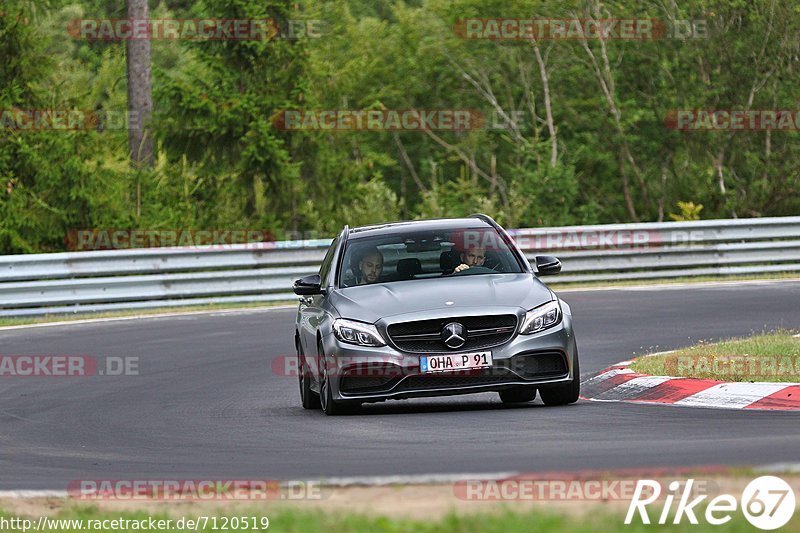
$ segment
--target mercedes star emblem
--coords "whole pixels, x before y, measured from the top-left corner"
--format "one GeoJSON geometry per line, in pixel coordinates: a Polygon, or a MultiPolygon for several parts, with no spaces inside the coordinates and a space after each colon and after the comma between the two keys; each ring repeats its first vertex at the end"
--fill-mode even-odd
{"type": "Polygon", "coordinates": [[[466,328],[460,323],[456,322],[452,322],[445,325],[443,328],[441,336],[443,341],[446,346],[452,349],[456,349],[462,347],[466,341],[466,328]]]}

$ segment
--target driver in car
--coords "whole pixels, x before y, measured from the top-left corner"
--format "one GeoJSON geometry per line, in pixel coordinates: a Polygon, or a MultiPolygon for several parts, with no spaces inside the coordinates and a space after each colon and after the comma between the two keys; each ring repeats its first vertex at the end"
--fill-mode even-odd
{"type": "Polygon", "coordinates": [[[384,260],[383,255],[379,252],[377,248],[370,248],[362,255],[358,265],[359,274],[358,283],[359,285],[376,283],[379,279],[383,268],[384,260]]]}
{"type": "Polygon", "coordinates": [[[486,258],[486,249],[477,245],[472,245],[465,250],[461,252],[461,261],[463,262],[454,269],[454,274],[468,269],[473,266],[483,266],[486,258]]]}

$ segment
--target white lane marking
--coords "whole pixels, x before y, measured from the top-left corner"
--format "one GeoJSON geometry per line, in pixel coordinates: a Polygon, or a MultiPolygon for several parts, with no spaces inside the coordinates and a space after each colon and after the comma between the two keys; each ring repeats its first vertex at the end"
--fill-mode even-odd
{"type": "Polygon", "coordinates": [[[603,393],[603,395],[614,396],[625,396],[634,393],[644,392],[644,390],[652,388],[672,379],[668,376],[641,376],[627,381],[603,393]]]}
{"type": "Polygon", "coordinates": [[[521,475],[521,472],[496,472],[491,473],[434,474],[381,476],[365,476],[322,478],[321,481],[324,486],[346,487],[351,486],[381,486],[399,484],[419,485],[424,484],[450,484],[458,481],[473,480],[496,480],[505,479],[521,475]]]}
{"type": "Polygon", "coordinates": [[[777,463],[758,466],[754,470],[759,472],[776,473],[800,473],[800,463],[792,463],[786,462],[784,463],[777,463]]]}
{"type": "MultiPolygon", "coordinates": [[[[800,282],[800,278],[788,278],[790,279],[767,280],[743,280],[721,281],[679,283],[664,283],[622,286],[607,286],[582,288],[578,287],[574,288],[561,288],[557,290],[553,289],[556,293],[569,292],[617,291],[639,291],[673,289],[698,288],[707,288],[722,287],[742,285],[764,285],[782,283],[795,283],[800,282]]],[[[558,283],[554,279],[553,284],[558,283]]]]}
{"type": "Polygon", "coordinates": [[[168,318],[198,315],[221,314],[231,314],[240,313],[244,314],[289,309],[296,309],[296,305],[282,305],[278,306],[247,308],[227,309],[176,312],[138,315],[72,320],[9,326],[0,327],[0,331],[37,328],[43,327],[62,326],[67,326],[83,324],[90,324],[117,321],[168,318]]]}
{"type": "Polygon", "coordinates": [[[639,358],[657,356],[667,355],[675,352],[678,350],[668,350],[666,351],[656,352],[652,353],[644,354],[639,358]]]}
{"type": "Polygon", "coordinates": [[[0,491],[0,499],[14,499],[37,498],[66,498],[68,495],[67,491],[59,490],[10,490],[8,491],[0,491]]]}
{"type": "Polygon", "coordinates": [[[735,409],[741,409],[757,401],[786,388],[792,384],[785,383],[768,383],[764,382],[748,383],[733,382],[718,384],[674,403],[674,405],[704,407],[713,407],[735,409]]]}
{"type": "MultiPolygon", "coordinates": [[[[351,486],[383,486],[397,484],[419,485],[428,484],[447,484],[467,480],[501,480],[521,476],[522,472],[513,472],[477,473],[410,475],[382,476],[364,476],[325,478],[320,480],[324,486],[346,487],[351,486]]],[[[68,492],[61,490],[9,490],[0,492],[0,499],[49,498],[68,498],[68,492]]],[[[777,463],[757,467],[755,471],[772,472],[800,472],[800,463],[777,463]]],[[[607,402],[610,400],[592,400],[600,402],[607,402]]]]}
{"type": "Polygon", "coordinates": [[[633,374],[634,372],[628,368],[622,369],[615,369],[604,372],[587,380],[581,383],[583,385],[596,384],[604,381],[613,377],[617,375],[624,374],[633,374]]]}
{"type": "MultiPolygon", "coordinates": [[[[379,476],[363,476],[319,478],[319,482],[322,486],[333,487],[372,486],[383,486],[400,484],[411,485],[450,484],[460,481],[473,480],[501,480],[520,476],[523,472],[515,471],[508,472],[474,473],[438,474],[379,476]]],[[[59,490],[9,490],[0,492],[0,499],[48,498],[47,497],[65,498],[69,495],[67,491],[59,490]]]]}
{"type": "MultiPolygon", "coordinates": [[[[616,399],[603,399],[592,397],[587,397],[581,396],[581,399],[594,402],[607,403],[629,403],[633,404],[636,402],[618,400],[616,399]]],[[[658,403],[653,405],[659,405],[658,403]]]]}

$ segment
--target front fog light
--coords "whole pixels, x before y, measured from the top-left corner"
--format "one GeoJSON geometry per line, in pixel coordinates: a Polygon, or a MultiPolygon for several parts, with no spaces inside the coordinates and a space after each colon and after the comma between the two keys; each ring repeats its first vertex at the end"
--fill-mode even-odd
{"type": "Polygon", "coordinates": [[[532,334],[549,328],[556,325],[561,321],[562,315],[560,306],[557,299],[527,312],[520,333],[523,334],[532,334]]]}

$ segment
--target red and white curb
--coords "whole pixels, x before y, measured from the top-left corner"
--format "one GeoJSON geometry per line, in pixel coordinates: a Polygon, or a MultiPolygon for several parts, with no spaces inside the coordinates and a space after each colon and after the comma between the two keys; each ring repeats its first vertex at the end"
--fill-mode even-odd
{"type": "Polygon", "coordinates": [[[727,382],[705,379],[647,375],[634,372],[629,367],[632,361],[624,361],[609,368],[581,384],[582,391],[581,398],[592,401],[625,402],[648,404],[666,404],[679,406],[730,409],[793,411],[800,411],[800,384],[791,383],[748,382],[727,382]]]}

